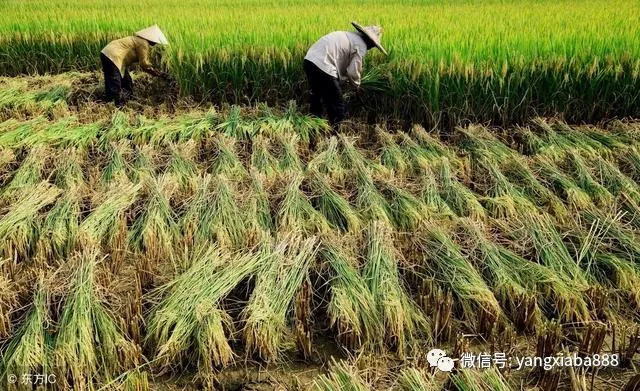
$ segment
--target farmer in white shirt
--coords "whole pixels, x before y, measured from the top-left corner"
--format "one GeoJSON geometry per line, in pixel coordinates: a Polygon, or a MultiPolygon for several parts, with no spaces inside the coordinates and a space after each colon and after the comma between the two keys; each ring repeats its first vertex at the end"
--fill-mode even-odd
{"type": "Polygon", "coordinates": [[[312,114],[319,117],[323,115],[324,105],[327,109],[329,120],[335,131],[340,123],[345,117],[345,103],[342,94],[341,82],[347,81],[354,86],[359,95],[363,58],[369,49],[376,47],[386,54],[385,50],[380,43],[382,29],[378,26],[363,27],[355,22],[351,22],[358,32],[337,31],[327,34],[315,43],[308,51],[305,57],[303,67],[308,79],[311,90],[311,105],[310,110],[312,114]]]}

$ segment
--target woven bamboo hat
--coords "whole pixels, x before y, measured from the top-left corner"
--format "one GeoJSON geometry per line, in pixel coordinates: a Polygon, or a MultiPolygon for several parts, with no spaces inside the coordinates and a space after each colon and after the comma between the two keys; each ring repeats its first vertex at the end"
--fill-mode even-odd
{"type": "Polygon", "coordinates": [[[168,40],[158,26],[159,25],[153,25],[153,26],[146,28],[135,33],[135,35],[148,41],[158,44],[168,44],[168,40]]]}
{"type": "Polygon", "coordinates": [[[380,26],[372,25],[374,26],[368,26],[364,27],[357,23],[352,21],[352,25],[361,33],[368,37],[372,41],[376,47],[386,55],[388,55],[387,51],[383,47],[380,42],[383,30],[380,26]]]}

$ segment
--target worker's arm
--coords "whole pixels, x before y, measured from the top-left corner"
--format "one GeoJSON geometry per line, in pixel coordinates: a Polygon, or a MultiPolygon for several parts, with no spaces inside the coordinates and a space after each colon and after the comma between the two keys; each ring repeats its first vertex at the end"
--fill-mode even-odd
{"type": "Polygon", "coordinates": [[[363,54],[357,49],[353,52],[350,63],[347,69],[347,75],[350,83],[358,90],[359,90],[361,82],[361,75],[363,60],[363,54]]]}
{"type": "Polygon", "coordinates": [[[164,76],[164,73],[155,69],[152,65],[149,60],[149,44],[140,44],[136,45],[136,49],[138,58],[139,65],[143,71],[153,76],[164,76]]]}

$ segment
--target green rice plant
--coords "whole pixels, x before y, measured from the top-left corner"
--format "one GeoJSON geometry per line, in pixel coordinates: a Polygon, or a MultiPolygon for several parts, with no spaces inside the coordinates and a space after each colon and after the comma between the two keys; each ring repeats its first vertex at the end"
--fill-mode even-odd
{"type": "Polygon", "coordinates": [[[401,358],[410,353],[418,338],[422,337],[431,340],[429,322],[416,304],[411,298],[404,287],[398,268],[398,254],[393,245],[390,227],[383,222],[373,221],[368,226],[366,232],[366,263],[363,270],[363,275],[375,300],[378,312],[383,320],[387,343],[395,349],[401,358]]]}
{"type": "Polygon", "coordinates": [[[450,380],[456,391],[511,391],[512,389],[496,367],[484,370],[468,369],[462,369],[451,375],[450,380]]]}
{"type": "Polygon", "coordinates": [[[246,173],[245,169],[236,152],[235,139],[222,135],[217,135],[213,140],[215,149],[211,171],[214,175],[222,174],[232,178],[243,177],[246,173]]]}
{"type": "Polygon", "coordinates": [[[459,182],[456,177],[452,174],[450,161],[445,157],[439,159],[436,164],[438,172],[438,178],[440,186],[440,195],[454,212],[459,216],[467,216],[477,220],[485,219],[486,215],[485,210],[473,193],[459,182]]]}
{"type": "Polygon", "coordinates": [[[176,217],[170,205],[170,199],[177,189],[177,184],[173,176],[166,174],[157,179],[146,175],[142,181],[141,193],[145,194],[146,201],[141,212],[135,220],[128,233],[128,240],[132,248],[144,252],[146,256],[153,260],[165,259],[171,257],[179,232],[179,227],[176,221],[176,217]]]}
{"type": "Polygon", "coordinates": [[[85,178],[83,170],[83,165],[85,157],[82,151],[72,147],[64,149],[60,152],[56,159],[56,165],[52,173],[53,183],[58,187],[64,189],[76,188],[77,189],[81,187],[85,184],[85,178]]]}
{"type": "Polygon", "coordinates": [[[113,316],[105,306],[104,300],[99,293],[100,289],[96,281],[96,268],[100,255],[95,249],[86,248],[74,256],[78,266],[71,277],[71,283],[63,305],[53,350],[53,361],[58,369],[61,381],[71,381],[68,385],[77,390],[94,389],[93,384],[108,382],[127,369],[138,364],[141,353],[139,347],[125,338],[113,316]]]}
{"type": "Polygon", "coordinates": [[[35,185],[44,179],[44,172],[47,165],[51,150],[44,146],[38,146],[30,149],[27,155],[20,165],[20,167],[15,171],[13,176],[9,183],[2,189],[2,194],[3,198],[10,199],[23,188],[35,185]]]}
{"type": "Polygon", "coordinates": [[[42,209],[48,205],[54,203],[62,191],[46,182],[42,182],[36,185],[24,187],[17,192],[15,202],[6,208],[6,212],[0,218],[0,250],[4,257],[10,258],[21,257],[25,257],[31,254],[35,248],[36,243],[41,233],[41,225],[38,213],[42,209]]]}
{"type": "Polygon", "coordinates": [[[338,138],[336,136],[332,136],[328,141],[325,149],[322,150],[311,159],[306,168],[311,171],[316,171],[327,177],[332,181],[339,183],[343,183],[347,176],[347,169],[343,163],[340,151],[338,138]]]}
{"type": "Polygon", "coordinates": [[[409,231],[417,229],[429,219],[433,215],[424,203],[413,195],[408,191],[401,188],[388,181],[381,184],[382,193],[386,199],[389,210],[389,215],[393,216],[393,223],[399,229],[409,231]]]}
{"type": "Polygon", "coordinates": [[[244,280],[252,276],[264,267],[272,259],[268,242],[263,242],[261,251],[233,255],[214,247],[199,247],[185,254],[190,265],[185,271],[171,281],[150,292],[148,297],[155,303],[148,316],[146,344],[154,348],[154,360],[160,368],[167,369],[194,361],[202,374],[211,374],[214,367],[228,364],[233,361],[234,355],[228,340],[233,334],[233,324],[231,318],[221,307],[223,299],[244,280]]]}
{"type": "Polygon", "coordinates": [[[586,163],[575,149],[568,152],[570,166],[577,184],[591,197],[598,206],[604,207],[613,205],[615,200],[611,193],[593,178],[586,163]]]}
{"type": "Polygon", "coordinates": [[[183,191],[190,193],[194,192],[197,187],[197,178],[200,170],[195,160],[195,155],[198,147],[195,142],[191,141],[181,144],[169,144],[169,149],[171,153],[170,161],[167,170],[167,172],[175,177],[183,191]]]}
{"type": "MultiPolygon", "coordinates": [[[[52,339],[48,329],[51,321],[48,313],[49,305],[48,293],[42,276],[40,276],[36,287],[33,293],[33,301],[23,322],[12,337],[3,354],[3,359],[0,365],[0,375],[4,380],[10,375],[15,375],[18,380],[22,379],[24,375],[38,373],[52,373],[53,366],[50,358],[52,339]]],[[[21,380],[7,385],[9,391],[20,391],[30,389],[32,385],[21,384],[21,380]]]]}
{"type": "Polygon", "coordinates": [[[408,164],[405,160],[405,156],[400,148],[396,143],[393,136],[376,125],[376,137],[380,145],[380,148],[377,154],[380,158],[380,162],[383,166],[387,167],[393,171],[395,175],[405,175],[408,169],[408,164]]]}
{"type": "Polygon", "coordinates": [[[125,248],[126,235],[127,231],[127,212],[138,198],[140,192],[142,188],[141,184],[133,184],[127,181],[119,183],[115,183],[94,203],[95,207],[91,212],[82,222],[78,230],[78,238],[79,242],[82,246],[93,245],[103,245],[105,249],[111,250],[113,256],[125,248]]]}
{"type": "Polygon", "coordinates": [[[292,173],[286,178],[287,184],[284,193],[281,197],[278,208],[278,213],[276,217],[276,225],[278,230],[286,232],[290,231],[308,233],[310,234],[315,233],[329,232],[330,228],[329,223],[322,213],[315,209],[307,197],[300,189],[303,179],[302,173],[292,173]]]}
{"type": "Polygon", "coordinates": [[[294,133],[277,133],[275,136],[279,146],[280,151],[279,162],[279,166],[280,170],[302,171],[302,164],[298,152],[299,137],[294,133]]]}
{"type": "Polygon", "coordinates": [[[441,386],[434,377],[430,375],[425,371],[414,368],[403,368],[400,372],[396,380],[396,387],[393,388],[404,391],[436,391],[441,389],[441,386]]]}
{"type": "Polygon", "coordinates": [[[125,179],[130,169],[129,163],[127,162],[126,157],[130,155],[131,151],[130,144],[126,141],[122,141],[124,142],[112,143],[107,146],[107,163],[102,171],[100,179],[102,183],[108,183],[112,181],[121,181],[125,179]]]}
{"type": "Polygon", "coordinates": [[[273,178],[278,171],[278,164],[277,159],[273,156],[269,150],[269,139],[262,135],[256,135],[252,140],[251,167],[263,175],[268,178],[273,178]]]}
{"type": "Polygon", "coordinates": [[[315,380],[311,389],[315,391],[366,391],[371,389],[371,385],[364,379],[355,367],[349,365],[344,361],[337,361],[333,358],[331,364],[329,373],[318,376],[315,380]]]}
{"type": "Polygon", "coordinates": [[[240,140],[249,139],[256,134],[257,130],[253,123],[242,116],[241,107],[233,105],[225,119],[215,126],[215,129],[219,131],[227,137],[240,140]]]}
{"type": "Polygon", "coordinates": [[[333,227],[345,232],[349,231],[356,232],[360,229],[361,223],[358,214],[352,209],[350,205],[339,193],[335,191],[323,176],[322,174],[316,172],[310,171],[310,188],[312,192],[311,202],[314,206],[327,220],[333,227]]]}
{"type": "Polygon", "coordinates": [[[82,200],[82,196],[79,188],[71,186],[60,196],[46,215],[40,229],[40,235],[37,247],[37,253],[45,259],[52,259],[54,258],[63,259],[70,255],[75,246],[80,223],[82,200]]]}
{"type": "Polygon", "coordinates": [[[382,348],[381,344],[384,339],[385,330],[376,300],[370,290],[367,282],[360,272],[358,266],[342,247],[332,243],[325,243],[321,250],[321,256],[329,265],[333,272],[330,281],[330,298],[328,309],[331,326],[336,328],[338,333],[338,339],[349,348],[354,349],[372,350],[382,348]]]}
{"type": "Polygon", "coordinates": [[[447,290],[452,292],[462,310],[461,312],[471,324],[471,326],[481,331],[484,326],[482,323],[487,320],[491,323],[498,320],[502,317],[502,311],[494,294],[481,275],[468,258],[463,255],[462,250],[452,239],[452,233],[433,224],[429,224],[416,238],[416,243],[423,253],[423,266],[434,276],[440,285],[446,286],[447,290]]]}
{"type": "Polygon", "coordinates": [[[287,331],[287,315],[291,310],[295,294],[299,290],[304,279],[308,278],[308,270],[315,257],[317,249],[317,239],[313,237],[303,239],[296,234],[285,234],[279,238],[279,243],[274,247],[273,255],[258,275],[254,289],[248,303],[243,312],[245,323],[244,334],[247,354],[257,353],[260,358],[268,362],[278,360],[286,345],[283,341],[284,335],[287,331]]]}
{"type": "Polygon", "coordinates": [[[552,186],[556,193],[561,193],[569,206],[575,210],[582,210],[591,207],[593,204],[591,199],[588,194],[583,191],[572,179],[565,174],[547,158],[538,156],[534,163],[540,174],[549,185],[552,186]]]}

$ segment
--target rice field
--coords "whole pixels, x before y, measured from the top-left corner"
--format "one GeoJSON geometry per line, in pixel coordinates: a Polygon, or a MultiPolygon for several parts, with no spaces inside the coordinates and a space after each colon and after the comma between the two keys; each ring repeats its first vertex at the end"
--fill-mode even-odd
{"type": "MultiPolygon", "coordinates": [[[[49,77],[0,79],[0,191],[0,378],[47,372],[57,376],[50,389],[99,390],[153,390],[164,384],[210,389],[245,387],[252,381],[272,389],[355,390],[383,389],[414,390],[620,389],[636,372],[640,307],[640,124],[613,120],[606,127],[570,126],[560,120],[538,117],[521,126],[503,129],[474,125],[457,127],[449,138],[417,125],[409,129],[350,123],[339,136],[332,136],[325,121],[301,114],[293,102],[283,111],[261,105],[250,107],[131,106],[121,111],[80,98],[82,89],[100,89],[95,75],[65,74],[49,77]],[[583,355],[619,353],[620,366],[595,370],[456,370],[452,375],[429,368],[426,353],[434,347],[445,348],[452,358],[469,351],[548,356],[571,350],[583,355]],[[261,378],[264,369],[284,375],[261,378]],[[242,371],[241,380],[230,380],[232,371],[242,371]]],[[[12,382],[6,390],[32,389],[12,382]]]]}
{"type": "Polygon", "coordinates": [[[98,52],[110,41],[155,23],[160,25],[171,42],[156,58],[172,76],[183,94],[209,98],[216,102],[243,104],[261,102],[280,103],[304,97],[305,85],[301,64],[307,48],[321,36],[331,31],[348,29],[350,20],[357,20],[364,24],[381,24],[384,28],[383,42],[390,52],[388,59],[375,51],[367,55],[363,84],[363,100],[351,99],[352,112],[383,119],[409,119],[430,126],[437,124],[452,126],[464,121],[504,125],[526,122],[530,117],[559,115],[571,123],[640,116],[640,30],[638,20],[640,5],[634,0],[542,1],[523,0],[491,1],[450,0],[396,1],[351,0],[341,1],[339,7],[318,0],[302,1],[143,0],[122,2],[117,0],[47,1],[4,0],[0,23],[0,74],[49,73],[72,70],[88,71],[99,69],[98,52]]]}

